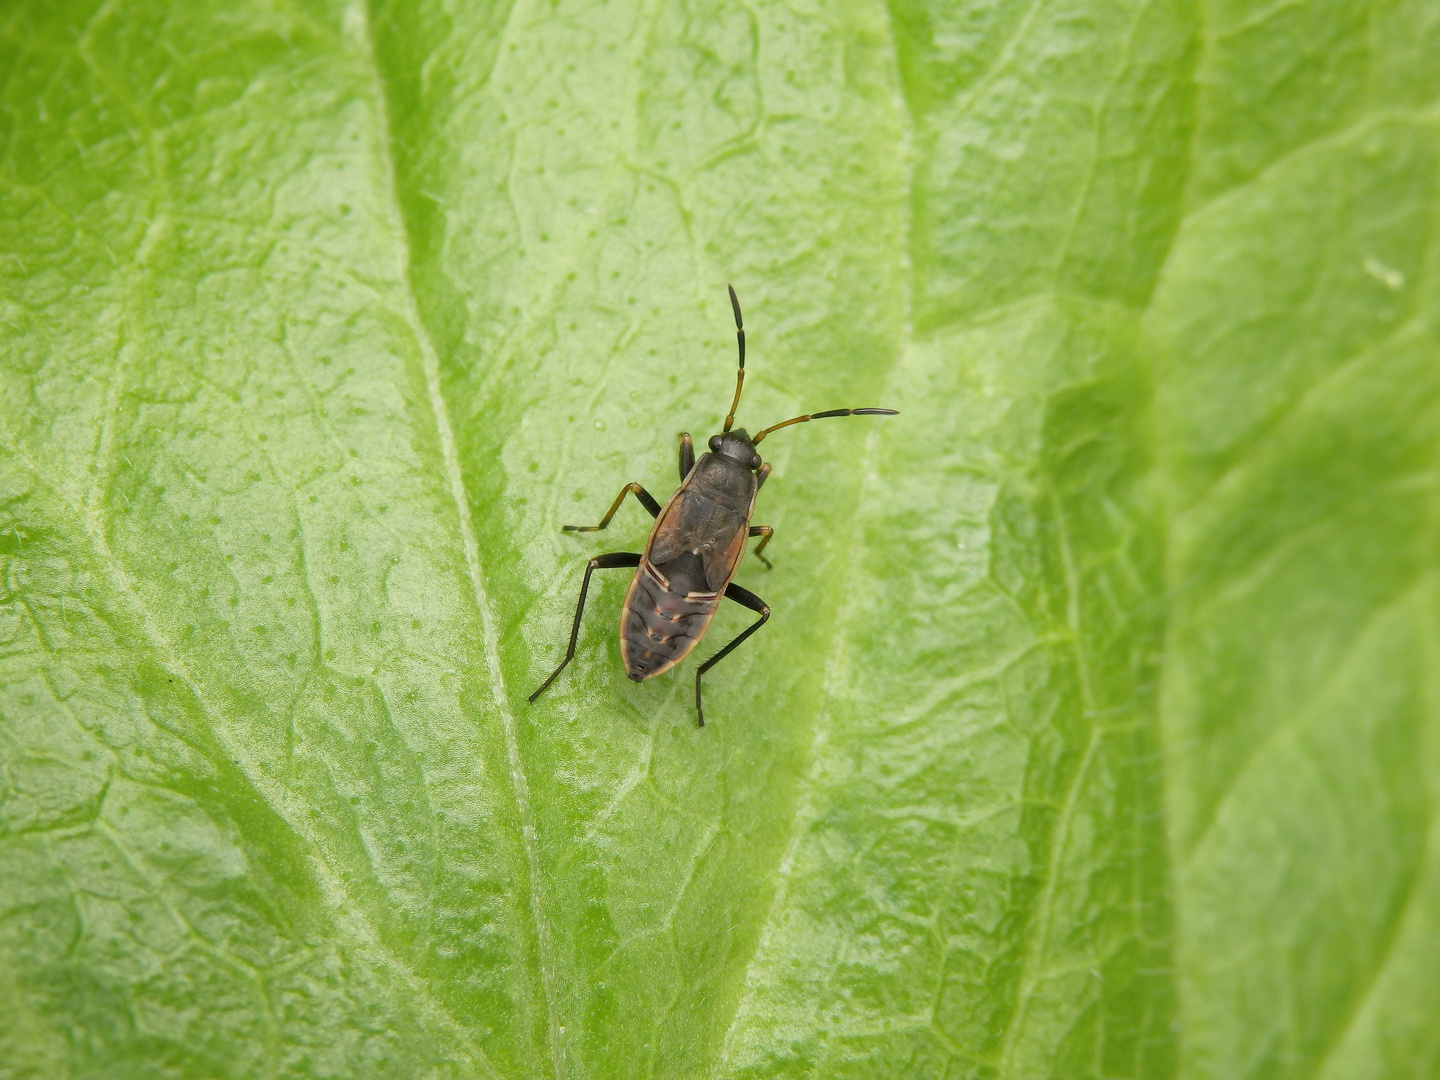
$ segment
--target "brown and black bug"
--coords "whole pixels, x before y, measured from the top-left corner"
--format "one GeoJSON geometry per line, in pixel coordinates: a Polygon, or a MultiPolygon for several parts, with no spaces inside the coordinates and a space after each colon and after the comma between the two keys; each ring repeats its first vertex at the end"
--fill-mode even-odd
{"type": "Polygon", "coordinates": [[[704,673],[737,648],[769,619],[770,609],[764,601],[733,581],[750,537],[763,537],[754,554],[770,568],[762,552],[774,533],[770,526],[750,526],[756,496],[772,468],[762,461],[755,447],[773,431],[810,420],[855,415],[896,415],[896,410],[880,408],[839,409],[798,416],[767,428],[752,437],[742,428],[732,429],[745,376],[745,338],[739,301],[732,286],[728,291],[736,323],[739,360],[735,393],[721,433],[709,439],[709,451],[696,460],[690,434],[680,435],[679,469],[681,484],[663,507],[637,482],[628,483],[596,526],[564,526],[564,531],[583,532],[605,530],[629,492],[656,518],[643,553],[615,552],[588,560],[564,660],[528,700],[533,703],[573,659],[591,574],[598,569],[637,568],[623,606],[620,629],[621,651],[629,678],[638,683],[669,670],[689,654],[706,632],[723,595],[758,613],[760,618],[697,668],[695,684],[697,723],[704,725],[700,683],[704,673]]]}

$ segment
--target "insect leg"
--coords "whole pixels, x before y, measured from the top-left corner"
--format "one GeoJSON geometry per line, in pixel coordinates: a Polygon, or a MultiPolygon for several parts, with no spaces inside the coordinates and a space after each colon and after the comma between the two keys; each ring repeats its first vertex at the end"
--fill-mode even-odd
{"type": "Polygon", "coordinates": [[[633,493],[637,499],[653,517],[658,517],[661,507],[651,495],[637,481],[626,485],[621,491],[598,525],[592,526],[577,526],[569,525],[563,526],[562,531],[572,531],[579,532],[604,530],[620,507],[627,493],[633,493]]]}
{"type": "Polygon", "coordinates": [[[641,553],[625,552],[617,552],[594,557],[588,562],[581,588],[569,642],[564,659],[546,680],[527,700],[532,703],[550,686],[572,659],[575,651],[591,574],[598,569],[637,567],[642,559],[641,553]]]}
{"type": "Polygon", "coordinates": [[[756,487],[757,492],[762,487],[772,471],[772,467],[770,463],[766,462],[761,466],[756,475],[757,482],[756,487]]]}
{"type": "Polygon", "coordinates": [[[772,526],[749,526],[749,537],[761,536],[763,538],[752,554],[768,568],[772,569],[770,561],[763,556],[762,552],[773,536],[774,530],[772,526]]]}
{"type": "Polygon", "coordinates": [[[680,435],[679,466],[680,478],[683,482],[693,467],[695,460],[693,444],[691,435],[687,432],[680,435]]]}
{"type": "Polygon", "coordinates": [[[767,621],[772,611],[765,602],[747,590],[731,582],[726,589],[725,596],[760,614],[759,620],[742,632],[721,650],[702,664],[696,672],[696,705],[698,726],[704,727],[704,722],[701,695],[701,679],[704,673],[730,653],[767,621]]]}

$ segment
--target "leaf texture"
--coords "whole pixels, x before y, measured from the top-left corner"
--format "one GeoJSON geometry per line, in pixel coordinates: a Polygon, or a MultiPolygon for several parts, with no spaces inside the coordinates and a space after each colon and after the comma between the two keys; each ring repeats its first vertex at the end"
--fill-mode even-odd
{"type": "MultiPolygon", "coordinates": [[[[0,1077],[1390,1078],[1440,1075],[1436,789],[1436,245],[1440,16],[1408,0],[1271,6],[1138,0],[729,6],[242,0],[17,3],[0,18],[0,997],[0,1077]],[[691,669],[636,686],[624,678],[615,633],[624,575],[597,573],[575,663],[533,707],[525,699],[559,660],[587,557],[641,546],[649,523],[629,501],[605,533],[573,535],[634,479],[663,501],[676,482],[677,434],[718,429],[735,364],[727,280],[741,296],[750,347],[742,426],[837,406],[890,405],[902,414],[786,429],[763,444],[774,467],[755,520],[775,526],[773,573],[748,560],[738,578],[775,609],[766,629],[706,676],[708,726],[693,726],[691,669]]],[[[719,616],[701,657],[747,625],[739,608],[719,616]]]]}

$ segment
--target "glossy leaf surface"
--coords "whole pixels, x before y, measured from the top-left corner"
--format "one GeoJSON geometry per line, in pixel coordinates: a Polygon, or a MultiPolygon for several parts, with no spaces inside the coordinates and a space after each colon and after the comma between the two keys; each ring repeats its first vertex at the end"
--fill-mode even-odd
{"type": "MultiPolygon", "coordinates": [[[[15,0],[0,18],[0,1077],[1420,1078],[1440,1073],[1437,679],[1436,511],[1440,16],[1424,2],[1283,5],[1067,0],[1030,4],[652,5],[15,0]],[[560,658],[586,558],[642,546],[649,519],[630,501],[606,533],[575,536],[633,479],[663,500],[676,483],[676,434],[717,430],[734,384],[728,280],[744,303],[750,348],[743,426],[826,408],[890,405],[900,417],[834,420],[775,433],[756,521],[776,526],[773,572],[747,560],[738,579],[775,608],[764,631],[707,676],[707,728],[693,726],[692,663],[644,685],[625,680],[615,631],[625,572],[598,575],[575,663],[534,707],[525,699],[560,658]]],[[[702,657],[747,625],[739,608],[717,618],[702,657]]]]}

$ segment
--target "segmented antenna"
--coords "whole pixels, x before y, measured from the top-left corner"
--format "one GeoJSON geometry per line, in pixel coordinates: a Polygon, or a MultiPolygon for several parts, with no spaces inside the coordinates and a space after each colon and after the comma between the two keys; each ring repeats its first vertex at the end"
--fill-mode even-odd
{"type": "Polygon", "coordinates": [[[898,415],[897,409],[865,408],[832,410],[799,416],[766,428],[753,437],[752,442],[756,445],[770,433],[785,427],[818,419],[856,415],[898,415]]]}
{"type": "Polygon", "coordinates": [[[733,286],[727,284],[727,287],[737,329],[738,354],[739,356],[736,387],[733,399],[722,430],[726,432],[731,431],[743,387],[745,372],[745,336],[740,306],[733,286]]]}

